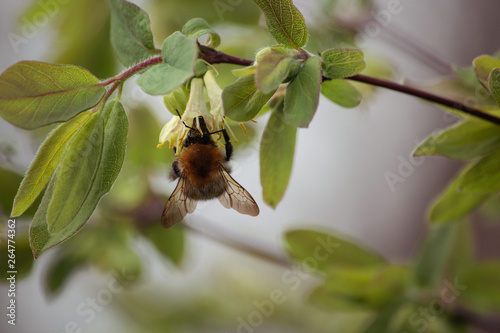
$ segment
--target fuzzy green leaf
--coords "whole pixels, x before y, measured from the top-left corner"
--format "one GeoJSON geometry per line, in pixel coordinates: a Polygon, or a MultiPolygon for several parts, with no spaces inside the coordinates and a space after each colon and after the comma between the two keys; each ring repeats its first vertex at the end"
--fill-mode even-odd
{"type": "Polygon", "coordinates": [[[459,174],[455,176],[453,180],[446,188],[433,202],[429,211],[429,219],[432,224],[442,224],[459,221],[470,213],[489,197],[487,195],[474,193],[463,191],[460,186],[464,175],[468,172],[469,168],[464,168],[459,174]]]}
{"type": "Polygon", "coordinates": [[[15,64],[4,71],[0,76],[0,116],[14,125],[26,129],[32,129],[53,123],[69,120],[79,113],[96,105],[105,92],[105,88],[98,85],[99,80],[85,69],[70,65],[55,65],[32,61],[23,61],[15,64]]]}
{"type": "Polygon", "coordinates": [[[269,31],[278,42],[288,47],[297,49],[306,45],[308,40],[308,32],[304,18],[298,9],[294,5],[292,0],[253,0],[260,8],[264,14],[267,26],[269,31]]]}
{"type": "Polygon", "coordinates": [[[336,79],[348,77],[358,74],[366,67],[362,51],[358,49],[338,48],[334,49],[330,49],[325,51],[321,54],[323,75],[329,78],[336,79]]]}
{"type": "Polygon", "coordinates": [[[124,0],[108,0],[111,10],[111,28],[110,35],[111,43],[115,51],[118,58],[122,64],[128,67],[137,63],[158,53],[155,48],[153,37],[150,27],[150,20],[148,14],[136,5],[124,0]]]}
{"type": "Polygon", "coordinates": [[[218,33],[214,30],[212,28],[207,22],[207,21],[201,18],[193,18],[184,25],[182,29],[182,33],[188,37],[195,39],[197,39],[204,35],[208,34],[209,36],[206,44],[210,47],[215,48],[220,45],[220,37],[218,33]]]}
{"type": "Polygon", "coordinates": [[[318,57],[310,57],[302,66],[298,74],[288,85],[284,102],[284,113],[286,121],[297,127],[307,127],[312,119],[316,111],[318,105],[321,86],[321,76],[320,61],[318,57]]]}
{"type": "Polygon", "coordinates": [[[290,66],[294,59],[287,54],[276,50],[272,50],[265,54],[258,59],[255,72],[255,84],[260,91],[265,94],[275,91],[278,87],[288,76],[290,66]]]}
{"type": "Polygon", "coordinates": [[[53,192],[47,213],[48,230],[50,234],[54,234],[66,226],[75,217],[93,185],[98,167],[100,163],[103,140],[103,120],[100,114],[92,114],[91,118],[81,127],[67,146],[55,175],[53,192]]]}
{"type": "Polygon", "coordinates": [[[251,65],[251,66],[244,67],[242,68],[238,68],[231,71],[234,76],[240,77],[247,76],[255,73],[256,67],[255,65],[251,65]]]}
{"type": "Polygon", "coordinates": [[[495,152],[484,157],[474,164],[464,175],[462,181],[459,186],[461,186],[464,191],[468,191],[485,194],[500,191],[500,149],[495,152]]]}
{"type": "Polygon", "coordinates": [[[195,62],[197,58],[198,50],[195,40],[188,38],[181,33],[177,31],[164,40],[162,51],[163,62],[149,69],[140,76],[136,81],[143,91],[152,95],[165,95],[181,85],[194,75],[195,62]]]}
{"type": "Polygon", "coordinates": [[[225,114],[230,118],[236,121],[244,122],[253,119],[264,106],[274,93],[276,91],[273,91],[268,94],[264,94],[257,89],[254,80],[254,75],[245,75],[247,76],[240,77],[233,83],[225,87],[222,94],[222,98],[225,114]]]}
{"type": "Polygon", "coordinates": [[[413,154],[414,156],[429,155],[441,155],[453,159],[471,159],[485,155],[499,148],[500,146],[500,127],[487,121],[473,118],[469,118],[439,133],[432,135],[417,147],[413,154]]]}
{"type": "Polygon", "coordinates": [[[486,89],[490,90],[489,79],[491,71],[496,68],[500,68],[500,59],[495,58],[487,55],[481,55],[483,56],[476,57],[473,61],[473,66],[476,72],[476,76],[478,80],[486,89]]]}
{"type": "Polygon", "coordinates": [[[260,145],[260,178],[262,186],[263,196],[264,201],[272,207],[275,208],[282,199],[287,188],[293,165],[296,139],[296,127],[289,125],[285,120],[282,109],[282,103],[278,108],[272,112],[263,134],[260,145]]]}
{"type": "Polygon", "coordinates": [[[361,103],[362,97],[361,93],[349,82],[347,80],[339,79],[332,79],[330,80],[325,80],[321,85],[321,94],[327,98],[331,101],[343,107],[348,108],[356,107],[361,103]]]}
{"type": "Polygon", "coordinates": [[[51,179],[30,227],[30,241],[34,256],[37,258],[44,251],[64,241],[74,235],[87,221],[95,209],[101,197],[107,193],[111,188],[121,168],[124,159],[128,128],[128,121],[123,106],[118,102],[114,101],[107,104],[102,116],[104,119],[104,136],[101,160],[91,189],[75,217],[63,228],[59,231],[53,234],[49,234],[48,229],[47,213],[53,194],[55,176],[51,179]]]}
{"type": "Polygon", "coordinates": [[[13,217],[19,216],[25,212],[28,207],[32,204],[41,192],[58,166],[64,151],[76,132],[78,131],[89,118],[91,112],[85,112],[65,123],[60,125],[50,133],[39,149],[24,177],[14,200],[14,204],[11,215],[13,217]]]}
{"type": "Polygon", "coordinates": [[[286,250],[291,257],[300,261],[309,261],[310,268],[320,271],[327,271],[341,268],[364,269],[379,267],[386,263],[385,259],[376,253],[361,246],[343,237],[339,237],[329,234],[317,231],[301,229],[288,231],[285,235],[286,250]]]}
{"type": "Polygon", "coordinates": [[[498,105],[500,106],[500,68],[495,68],[497,69],[492,70],[489,76],[489,90],[490,90],[498,105]]]}

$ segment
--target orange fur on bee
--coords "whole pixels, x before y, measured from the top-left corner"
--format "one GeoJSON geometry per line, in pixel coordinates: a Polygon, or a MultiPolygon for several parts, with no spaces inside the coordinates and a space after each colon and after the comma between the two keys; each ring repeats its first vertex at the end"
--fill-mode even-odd
{"type": "Polygon", "coordinates": [[[187,179],[192,185],[201,187],[213,182],[218,178],[219,164],[224,164],[225,160],[223,152],[216,146],[197,143],[183,149],[180,153],[177,159],[179,163],[179,168],[182,174],[186,176],[187,179]]]}

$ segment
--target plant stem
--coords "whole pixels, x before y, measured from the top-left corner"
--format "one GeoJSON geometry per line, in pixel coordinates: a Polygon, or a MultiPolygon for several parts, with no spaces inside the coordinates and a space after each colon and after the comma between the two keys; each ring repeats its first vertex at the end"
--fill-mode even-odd
{"type": "MultiPolygon", "coordinates": [[[[345,78],[347,79],[364,83],[400,92],[449,107],[481,119],[500,125],[500,118],[494,116],[456,101],[430,93],[426,91],[405,85],[390,81],[376,78],[360,74],[345,78]]],[[[252,60],[229,55],[209,47],[199,44],[200,52],[200,58],[211,64],[215,64],[224,63],[245,66],[249,66],[253,64],[252,60]]],[[[123,81],[140,71],[148,67],[158,64],[162,62],[162,57],[158,56],[147,60],[134,66],[117,76],[102,82],[98,85],[106,86],[114,83],[118,81],[123,81]]],[[[323,81],[330,78],[323,77],[323,81]]],[[[114,90],[112,86],[111,90],[114,90]]]]}
{"type": "Polygon", "coordinates": [[[492,115],[470,107],[462,103],[443,97],[415,88],[386,80],[376,78],[360,74],[347,78],[347,79],[381,87],[400,92],[417,97],[436,103],[453,108],[460,111],[468,114],[494,123],[500,126],[500,119],[492,115]]]}
{"type": "MultiPolygon", "coordinates": [[[[494,116],[477,109],[468,106],[462,103],[415,88],[390,81],[376,78],[360,74],[346,78],[348,79],[393,90],[417,97],[435,103],[450,107],[473,116],[489,121],[498,125],[500,125],[500,118],[494,116]]],[[[201,54],[200,57],[208,62],[212,64],[219,63],[227,63],[245,66],[249,66],[254,63],[252,60],[234,57],[208,47],[200,45],[201,54]]],[[[323,81],[330,78],[323,77],[323,81]]]]}
{"type": "Polygon", "coordinates": [[[157,57],[152,58],[138,64],[130,68],[119,75],[102,82],[98,85],[105,86],[109,85],[118,81],[123,81],[140,71],[148,67],[158,64],[162,62],[162,58],[161,56],[157,56],[157,57]]]}

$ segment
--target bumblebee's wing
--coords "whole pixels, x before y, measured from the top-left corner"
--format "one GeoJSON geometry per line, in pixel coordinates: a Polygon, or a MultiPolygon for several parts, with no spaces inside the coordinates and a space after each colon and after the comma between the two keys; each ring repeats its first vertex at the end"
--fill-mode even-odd
{"type": "Polygon", "coordinates": [[[162,216],[162,226],[166,228],[170,227],[180,222],[186,215],[186,214],[194,212],[198,201],[189,198],[186,193],[185,186],[187,186],[185,178],[181,177],[180,178],[176,187],[168,200],[165,205],[162,216]]]}
{"type": "Polygon", "coordinates": [[[257,204],[249,192],[244,189],[241,185],[236,182],[224,168],[221,164],[219,168],[220,175],[227,185],[226,190],[223,194],[218,197],[218,199],[222,205],[226,208],[232,208],[240,213],[249,215],[253,216],[257,216],[260,212],[257,204]]]}

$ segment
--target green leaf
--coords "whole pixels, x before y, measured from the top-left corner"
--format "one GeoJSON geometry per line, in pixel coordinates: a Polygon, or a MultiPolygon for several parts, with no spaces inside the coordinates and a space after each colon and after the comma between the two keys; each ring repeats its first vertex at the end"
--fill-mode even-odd
{"type": "Polygon", "coordinates": [[[474,164],[471,167],[463,176],[462,182],[458,185],[464,190],[481,194],[486,194],[496,192],[500,190],[500,149],[495,152],[484,157],[474,164]]]}
{"type": "Polygon", "coordinates": [[[478,80],[486,89],[490,90],[489,78],[491,73],[493,69],[500,68],[500,59],[495,58],[487,55],[481,55],[483,56],[476,57],[473,61],[473,66],[476,72],[476,76],[478,80]]]}
{"type": "Polygon", "coordinates": [[[361,50],[357,49],[339,48],[325,50],[321,55],[323,75],[329,78],[336,79],[348,77],[358,74],[366,67],[363,54],[361,50]]]}
{"type": "Polygon", "coordinates": [[[320,271],[328,271],[342,268],[351,269],[364,269],[378,267],[385,263],[385,259],[376,253],[361,246],[352,241],[348,240],[344,237],[338,237],[331,234],[311,230],[301,229],[297,229],[286,232],[285,236],[286,246],[286,250],[290,256],[296,260],[302,261],[312,269],[320,271]]]}
{"type": "Polygon", "coordinates": [[[471,230],[467,222],[460,222],[462,223],[449,224],[441,226],[435,226],[430,230],[422,247],[416,263],[415,272],[415,282],[417,286],[430,290],[434,290],[447,279],[453,279],[463,275],[469,268],[472,261],[473,248],[471,230]]]}
{"type": "Polygon", "coordinates": [[[189,93],[185,87],[185,86],[181,85],[163,97],[163,101],[169,112],[178,117],[177,111],[182,115],[186,107],[189,95],[189,93]]]}
{"type": "Polygon", "coordinates": [[[69,120],[79,113],[96,105],[105,92],[105,88],[99,85],[99,80],[85,69],[70,65],[55,65],[32,61],[23,61],[15,64],[4,71],[0,76],[0,116],[14,125],[26,129],[32,129],[53,123],[69,120]]]}
{"type": "Polygon", "coordinates": [[[352,108],[357,106],[361,103],[362,97],[361,93],[349,82],[347,80],[339,79],[324,80],[321,85],[321,94],[327,98],[331,101],[343,107],[348,108],[352,108]]]}
{"type": "Polygon", "coordinates": [[[434,227],[429,234],[421,250],[415,269],[415,279],[417,286],[432,289],[436,288],[442,281],[445,269],[447,257],[452,246],[453,238],[453,232],[454,224],[449,224],[444,226],[434,227]]]}
{"type": "Polygon", "coordinates": [[[254,80],[254,75],[245,75],[247,76],[240,77],[234,82],[224,88],[222,95],[222,99],[225,112],[226,115],[233,120],[241,122],[248,121],[254,118],[257,114],[264,106],[274,93],[274,91],[268,94],[264,94],[257,89],[254,80]]]}
{"type": "Polygon", "coordinates": [[[283,197],[288,185],[293,165],[296,139],[296,128],[286,123],[282,110],[282,103],[272,112],[263,134],[260,145],[260,178],[262,186],[263,196],[264,201],[269,205],[274,208],[276,207],[283,197]]]}
{"type": "Polygon", "coordinates": [[[307,127],[312,119],[316,111],[318,105],[321,86],[321,76],[320,61],[318,57],[310,57],[302,66],[298,74],[288,85],[284,102],[284,113],[286,121],[297,127],[307,127]]]}
{"type": "Polygon", "coordinates": [[[472,159],[492,152],[500,147],[500,127],[487,121],[473,118],[469,118],[461,122],[436,134],[429,136],[424,142],[419,145],[413,153],[414,156],[429,155],[441,155],[453,159],[472,159]]]}
{"type": "Polygon", "coordinates": [[[471,269],[465,281],[459,281],[467,288],[460,297],[465,297],[467,304],[471,305],[481,311],[500,311],[500,289],[495,287],[500,279],[500,261],[487,261],[479,263],[472,268],[471,269]]]}
{"type": "Polygon", "coordinates": [[[100,114],[93,113],[90,118],[79,130],[68,144],[63,155],[59,166],[55,175],[53,192],[47,213],[48,230],[50,234],[54,234],[70,223],[79,210],[93,186],[98,167],[100,163],[103,141],[104,122],[100,114]]]}
{"type": "Polygon", "coordinates": [[[157,54],[154,44],[153,36],[150,27],[150,20],[148,14],[136,5],[124,0],[108,0],[111,10],[111,28],[110,35],[111,43],[115,51],[118,58],[123,65],[127,67],[131,66],[145,59],[157,54]]]}
{"type": "Polygon", "coordinates": [[[260,8],[264,14],[267,26],[269,31],[278,42],[288,47],[297,49],[306,45],[308,40],[308,32],[304,18],[298,9],[293,4],[292,0],[253,0],[260,8]]]}
{"type": "Polygon", "coordinates": [[[336,269],[328,273],[323,284],[313,291],[309,299],[309,301],[330,311],[335,310],[339,311],[354,310],[379,310],[384,308],[389,305],[399,301],[402,297],[406,287],[409,273],[408,268],[400,266],[386,266],[388,267],[359,269],[336,269]]]}
{"type": "Polygon", "coordinates": [[[489,89],[493,95],[493,96],[500,107],[500,68],[495,68],[497,69],[492,70],[489,76],[489,89]]]}
{"type": "Polygon", "coordinates": [[[188,37],[192,38],[196,40],[202,36],[208,34],[209,36],[206,44],[210,47],[215,48],[220,45],[220,37],[218,33],[214,30],[212,28],[207,22],[207,21],[201,18],[193,18],[184,25],[182,29],[182,33],[188,37]]]}
{"type": "Polygon", "coordinates": [[[179,265],[184,255],[185,241],[184,229],[180,227],[176,227],[167,229],[162,228],[159,221],[155,224],[142,230],[142,232],[152,243],[157,250],[164,256],[173,262],[174,264],[179,265]]]}
{"type": "Polygon", "coordinates": [[[401,306],[401,302],[388,306],[378,311],[373,321],[361,332],[364,333],[370,333],[391,332],[395,332],[391,330],[391,324],[393,319],[397,313],[401,306]]]}
{"type": "Polygon", "coordinates": [[[178,31],[176,31],[164,40],[162,51],[163,62],[168,64],[177,69],[193,73],[194,68],[198,53],[198,48],[196,42],[192,39],[188,38],[178,31]]]}
{"type": "Polygon", "coordinates": [[[460,185],[465,174],[466,174],[470,168],[466,167],[458,174],[446,188],[433,202],[429,211],[429,218],[430,222],[437,225],[459,221],[470,213],[489,197],[487,195],[479,194],[462,191],[460,185]]]}
{"type": "Polygon", "coordinates": [[[195,64],[198,53],[198,49],[195,40],[188,38],[178,31],[177,31],[164,40],[162,51],[163,63],[154,66],[142,74],[136,81],[143,91],[152,95],[165,95],[181,85],[194,75],[195,64]]]}
{"type": "Polygon", "coordinates": [[[278,87],[288,76],[290,66],[294,59],[288,54],[274,48],[260,57],[257,62],[255,73],[255,84],[260,91],[265,94],[275,91],[278,87]]]}
{"type": "Polygon", "coordinates": [[[256,68],[255,64],[250,66],[234,69],[230,72],[237,77],[241,77],[253,74],[255,73],[256,68]]]}
{"type": "Polygon", "coordinates": [[[47,274],[45,278],[46,290],[50,295],[50,296],[54,296],[61,292],[66,283],[71,276],[74,271],[80,266],[82,262],[70,255],[65,254],[61,254],[52,262],[48,268],[47,274]]]}
{"type": "Polygon", "coordinates": [[[116,179],[123,163],[125,152],[128,128],[128,121],[123,106],[118,102],[114,101],[107,104],[102,115],[105,123],[104,130],[104,136],[101,161],[95,177],[94,185],[91,189],[76,215],[62,230],[50,235],[48,231],[47,212],[53,194],[55,177],[52,178],[48,185],[39,208],[34,217],[30,229],[30,241],[34,256],[37,258],[44,251],[64,241],[75,234],[87,221],[95,209],[101,197],[108,192],[116,179]]]}
{"type": "Polygon", "coordinates": [[[13,217],[19,216],[25,212],[28,207],[32,204],[41,192],[47,183],[59,164],[66,148],[73,136],[83,125],[89,119],[91,112],[85,112],[65,123],[60,125],[52,131],[40,147],[37,153],[23,179],[14,200],[14,204],[11,215],[13,217]]]}

